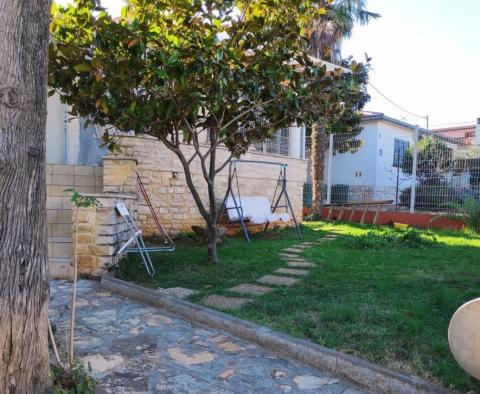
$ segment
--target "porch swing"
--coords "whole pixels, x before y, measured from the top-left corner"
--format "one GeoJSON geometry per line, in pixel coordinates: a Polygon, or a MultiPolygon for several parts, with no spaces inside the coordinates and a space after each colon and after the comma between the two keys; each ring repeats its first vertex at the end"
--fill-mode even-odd
{"type": "Polygon", "coordinates": [[[265,224],[264,230],[265,232],[270,224],[279,221],[286,222],[293,220],[298,237],[302,240],[302,235],[291,204],[287,189],[287,179],[286,175],[287,163],[250,160],[232,160],[229,166],[228,181],[227,190],[220,209],[220,213],[219,217],[226,211],[229,222],[239,222],[242,228],[245,237],[248,243],[251,242],[246,223],[257,224],[265,224]],[[279,173],[271,203],[266,196],[242,196],[241,193],[238,178],[238,167],[243,164],[273,165],[279,167],[279,173]],[[281,208],[285,208],[285,213],[280,213],[276,211],[281,208]],[[236,194],[234,191],[234,182],[235,180],[236,194]],[[283,205],[280,205],[283,197],[283,205]]]}

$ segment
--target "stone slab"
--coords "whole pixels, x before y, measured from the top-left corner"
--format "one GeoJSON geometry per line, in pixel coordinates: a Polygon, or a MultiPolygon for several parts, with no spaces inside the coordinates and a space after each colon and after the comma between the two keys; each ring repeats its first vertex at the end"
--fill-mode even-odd
{"type": "Polygon", "coordinates": [[[287,277],[278,276],[274,275],[265,275],[257,280],[258,282],[268,284],[286,286],[291,286],[295,284],[299,281],[299,279],[287,277]]]}
{"type": "Polygon", "coordinates": [[[228,290],[228,291],[237,293],[242,294],[247,294],[256,296],[265,294],[273,290],[273,288],[269,287],[252,284],[244,283],[246,284],[240,284],[236,286],[229,289],[228,290]]]}
{"type": "Polygon", "coordinates": [[[284,260],[298,262],[307,262],[309,261],[305,259],[300,257],[293,257],[287,256],[289,257],[283,257],[284,260]]]}
{"type": "Polygon", "coordinates": [[[300,246],[293,246],[283,250],[285,251],[283,252],[290,252],[299,253],[304,251],[310,248],[311,247],[305,246],[306,247],[300,246]]]}
{"type": "Polygon", "coordinates": [[[285,259],[301,259],[301,258],[298,254],[286,253],[283,253],[279,254],[279,256],[285,259]]]}
{"type": "Polygon", "coordinates": [[[304,252],[306,250],[294,249],[285,249],[283,252],[287,254],[292,254],[297,255],[304,252]]]}
{"type": "Polygon", "coordinates": [[[296,269],[284,268],[280,268],[276,270],[275,273],[287,274],[291,275],[306,276],[310,273],[309,272],[308,270],[296,269]]]}
{"type": "Polygon", "coordinates": [[[188,297],[193,295],[198,294],[198,291],[186,288],[178,287],[173,287],[171,288],[163,288],[156,290],[159,292],[163,294],[169,295],[177,298],[184,299],[188,298],[188,297]]]}
{"type": "Polygon", "coordinates": [[[302,249],[302,250],[306,249],[310,247],[309,245],[300,244],[294,245],[293,245],[286,249],[302,249]]]}
{"type": "Polygon", "coordinates": [[[290,261],[287,263],[289,267],[312,267],[316,266],[316,265],[310,262],[296,261],[290,261]]]}
{"type": "Polygon", "coordinates": [[[223,310],[234,309],[238,309],[240,308],[252,300],[246,298],[236,297],[229,297],[221,295],[214,294],[205,297],[200,301],[204,305],[217,308],[223,310]]]}

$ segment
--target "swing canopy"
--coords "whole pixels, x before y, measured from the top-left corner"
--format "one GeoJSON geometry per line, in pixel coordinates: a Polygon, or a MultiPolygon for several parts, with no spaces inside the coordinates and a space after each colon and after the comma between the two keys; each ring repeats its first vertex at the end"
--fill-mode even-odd
{"type": "MultiPolygon", "coordinates": [[[[289,213],[272,213],[271,203],[266,196],[242,196],[237,199],[237,203],[242,208],[244,220],[248,220],[254,224],[264,224],[277,221],[290,221],[291,218],[289,213]]],[[[235,203],[232,197],[227,197],[226,208],[229,221],[239,221],[240,217],[235,207],[235,203]]]]}

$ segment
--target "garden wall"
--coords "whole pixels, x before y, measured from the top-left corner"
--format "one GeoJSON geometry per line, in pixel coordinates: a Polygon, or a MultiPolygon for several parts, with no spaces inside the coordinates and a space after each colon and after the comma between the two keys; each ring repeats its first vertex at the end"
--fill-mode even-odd
{"type": "MultiPolygon", "coordinates": [[[[135,187],[135,178],[131,173],[136,168],[143,181],[155,210],[165,228],[172,233],[190,230],[192,225],[204,225],[203,219],[200,215],[185,181],[184,171],[176,155],[155,138],[147,136],[121,137],[119,141],[123,151],[121,156],[108,155],[104,159],[104,192],[139,192],[135,187]]],[[[288,190],[297,219],[302,220],[303,188],[307,175],[307,160],[249,152],[242,157],[242,159],[287,163],[288,190]]],[[[272,200],[280,169],[274,166],[245,164],[239,168],[239,180],[242,196],[266,196],[272,200]]],[[[137,219],[142,229],[146,235],[155,233],[155,226],[148,207],[142,197],[139,195],[137,219]]],[[[201,198],[204,202],[208,201],[206,184],[202,174],[200,162],[197,158],[192,164],[192,173],[195,185],[199,186],[201,198]]],[[[215,186],[220,205],[227,188],[228,166],[217,176],[215,186]]],[[[219,148],[217,154],[219,164],[228,157],[227,149],[219,148]]],[[[184,144],[182,148],[189,158],[194,152],[193,147],[184,144]]]]}
{"type": "Polygon", "coordinates": [[[115,203],[122,201],[135,219],[136,205],[137,199],[136,195],[132,195],[113,193],[90,194],[86,193],[84,196],[94,197],[100,205],[96,208],[78,208],[78,237],[75,236],[77,214],[76,209],[72,209],[72,253],[77,247],[78,259],[78,274],[98,276],[102,274],[105,270],[118,262],[119,257],[116,253],[121,245],[128,240],[131,236],[127,225],[119,214],[115,211],[115,203]],[[78,240],[78,246],[74,245],[78,240]]]}

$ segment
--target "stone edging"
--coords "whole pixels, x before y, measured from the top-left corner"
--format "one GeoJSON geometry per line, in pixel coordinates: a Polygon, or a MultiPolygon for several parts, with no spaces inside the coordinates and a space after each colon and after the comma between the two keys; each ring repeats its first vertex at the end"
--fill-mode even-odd
{"type": "Polygon", "coordinates": [[[304,340],[298,339],[256,324],[195,304],[166,295],[144,287],[120,280],[109,275],[104,275],[101,280],[102,288],[123,296],[164,309],[189,320],[211,328],[224,330],[239,338],[250,341],[281,355],[287,356],[311,366],[319,368],[348,379],[374,392],[385,393],[448,393],[448,391],[429,382],[416,377],[393,371],[373,363],[304,340]]]}

